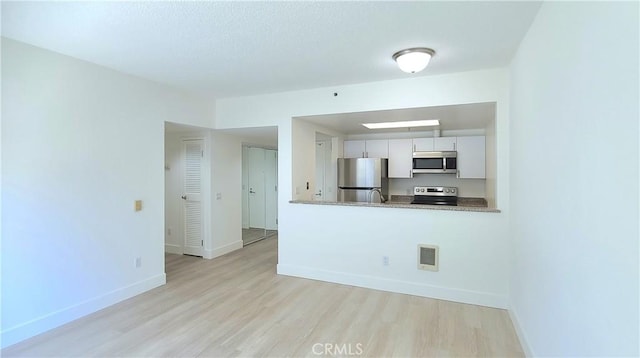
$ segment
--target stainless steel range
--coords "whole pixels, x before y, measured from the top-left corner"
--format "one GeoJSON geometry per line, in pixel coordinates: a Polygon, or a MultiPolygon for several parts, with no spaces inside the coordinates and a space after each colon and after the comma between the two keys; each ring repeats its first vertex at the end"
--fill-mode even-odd
{"type": "Polygon", "coordinates": [[[442,205],[457,206],[458,191],[456,187],[414,187],[414,200],[410,203],[414,204],[437,205],[442,205]]]}

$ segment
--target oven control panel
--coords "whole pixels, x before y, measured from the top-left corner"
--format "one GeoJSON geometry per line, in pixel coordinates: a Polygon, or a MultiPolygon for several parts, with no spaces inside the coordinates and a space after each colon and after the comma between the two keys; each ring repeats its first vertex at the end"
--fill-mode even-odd
{"type": "Polygon", "coordinates": [[[425,186],[427,187],[419,186],[414,187],[414,195],[419,196],[457,196],[458,191],[456,187],[437,187],[425,186]]]}

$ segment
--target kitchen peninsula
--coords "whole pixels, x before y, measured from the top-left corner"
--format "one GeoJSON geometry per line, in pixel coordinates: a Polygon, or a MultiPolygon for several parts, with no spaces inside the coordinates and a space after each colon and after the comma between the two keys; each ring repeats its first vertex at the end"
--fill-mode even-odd
{"type": "Polygon", "coordinates": [[[393,195],[390,201],[382,203],[352,202],[320,201],[294,200],[288,202],[294,204],[330,205],[337,206],[355,206],[364,207],[387,208],[397,208],[412,209],[433,210],[456,211],[500,213],[500,210],[487,207],[486,199],[480,198],[458,198],[458,206],[434,205],[425,205],[411,204],[411,196],[399,196],[393,195]]]}

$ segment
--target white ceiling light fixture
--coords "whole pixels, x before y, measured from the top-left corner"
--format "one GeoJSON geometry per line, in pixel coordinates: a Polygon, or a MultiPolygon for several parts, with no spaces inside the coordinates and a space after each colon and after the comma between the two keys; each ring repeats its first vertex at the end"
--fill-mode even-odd
{"type": "Polygon", "coordinates": [[[435,55],[435,50],[428,48],[411,48],[402,50],[395,53],[392,57],[397,63],[400,69],[405,72],[410,73],[414,73],[419,72],[425,69],[429,63],[431,58],[435,55]]]}
{"type": "Polygon", "coordinates": [[[438,126],[441,124],[437,118],[432,120],[428,120],[406,121],[388,122],[370,123],[362,123],[362,125],[369,129],[378,129],[401,128],[419,127],[432,126],[438,126]]]}

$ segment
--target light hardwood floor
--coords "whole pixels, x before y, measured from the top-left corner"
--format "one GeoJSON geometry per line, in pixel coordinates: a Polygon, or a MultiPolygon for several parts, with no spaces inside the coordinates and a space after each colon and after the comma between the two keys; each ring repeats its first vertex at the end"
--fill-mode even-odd
{"type": "Polygon", "coordinates": [[[256,228],[251,228],[247,229],[242,229],[242,233],[243,247],[253,243],[261,240],[267,237],[270,237],[277,234],[277,230],[268,230],[256,228]]]}
{"type": "Polygon", "coordinates": [[[477,306],[276,275],[277,238],[273,237],[213,260],[177,255],[166,255],[167,284],[143,294],[3,350],[2,357],[84,356],[225,357],[235,356],[250,357],[314,356],[335,354],[342,356],[405,357],[524,356],[506,311],[477,306]]]}

